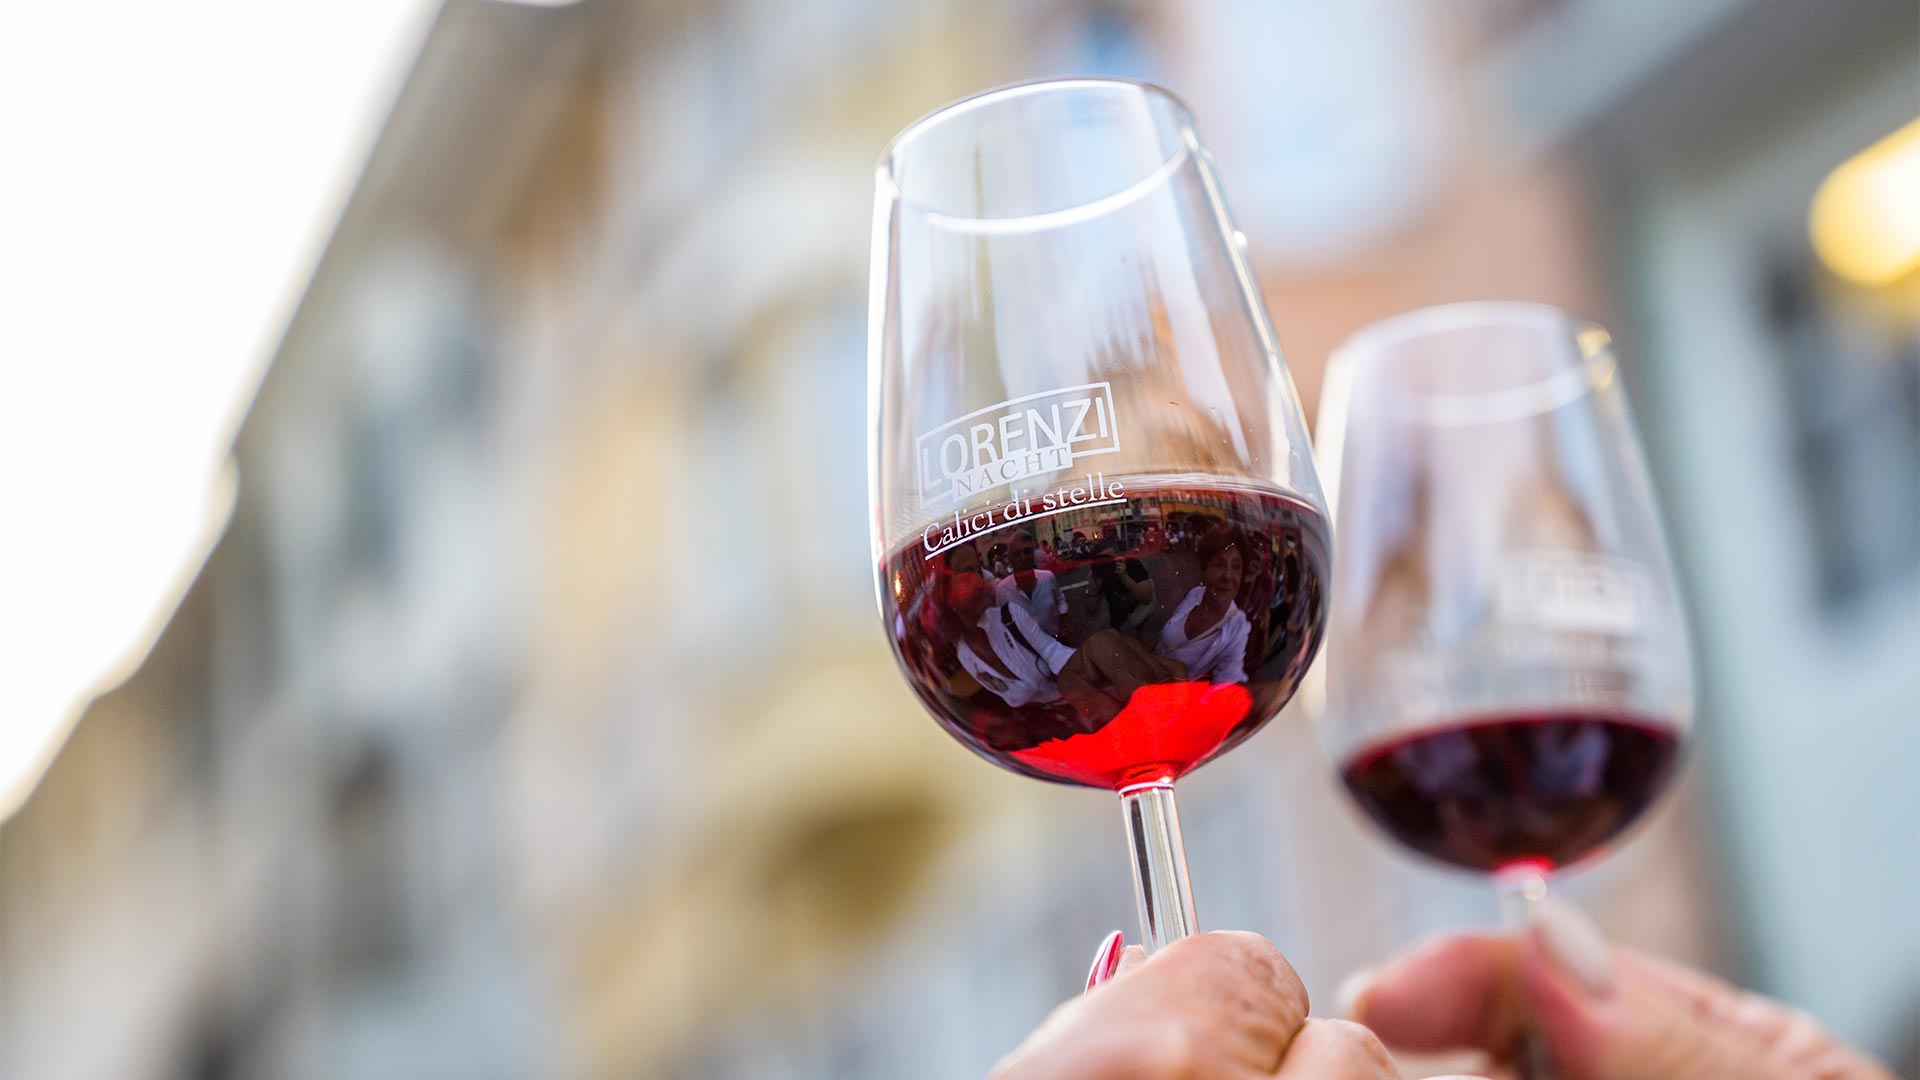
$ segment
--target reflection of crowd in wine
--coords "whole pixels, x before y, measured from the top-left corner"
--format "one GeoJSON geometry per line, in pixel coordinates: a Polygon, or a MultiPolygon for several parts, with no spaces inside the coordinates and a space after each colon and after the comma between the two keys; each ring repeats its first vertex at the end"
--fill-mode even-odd
{"type": "Polygon", "coordinates": [[[1134,691],[1147,684],[1187,681],[1248,684],[1257,696],[1266,685],[1291,688],[1321,601],[1319,576],[1305,563],[1296,530],[1248,531],[1213,515],[1177,511],[1149,524],[1121,519],[1052,528],[1044,539],[1031,528],[1014,527],[961,543],[919,563],[920,581],[902,592],[911,597],[896,626],[903,657],[923,686],[962,701],[969,735],[1003,752],[1099,729],[1125,708],[1134,691]]]}

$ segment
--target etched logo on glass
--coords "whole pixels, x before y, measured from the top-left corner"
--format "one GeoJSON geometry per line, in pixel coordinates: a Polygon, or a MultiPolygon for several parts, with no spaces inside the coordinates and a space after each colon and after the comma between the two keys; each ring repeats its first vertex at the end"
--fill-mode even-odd
{"type": "Polygon", "coordinates": [[[950,504],[1031,475],[1052,473],[1071,468],[1079,459],[1118,451],[1120,447],[1110,383],[1103,382],[1045,391],[982,408],[924,433],[917,439],[916,454],[922,504],[950,504]]]}

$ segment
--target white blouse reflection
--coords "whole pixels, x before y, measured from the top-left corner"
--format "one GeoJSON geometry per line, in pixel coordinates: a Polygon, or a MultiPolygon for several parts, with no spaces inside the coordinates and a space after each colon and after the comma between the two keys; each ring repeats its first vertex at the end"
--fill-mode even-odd
{"type": "Polygon", "coordinates": [[[1190,679],[1224,683],[1245,683],[1245,660],[1252,623],[1235,601],[1244,579],[1245,561],[1240,545],[1244,541],[1232,530],[1220,526],[1201,538],[1197,551],[1203,582],[1189,591],[1162,629],[1155,652],[1184,665],[1190,679]]]}

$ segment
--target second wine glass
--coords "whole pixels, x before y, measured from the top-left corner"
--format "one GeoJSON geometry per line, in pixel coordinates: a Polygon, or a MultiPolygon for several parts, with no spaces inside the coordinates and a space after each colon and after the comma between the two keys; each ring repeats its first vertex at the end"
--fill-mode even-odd
{"type": "Polygon", "coordinates": [[[965,747],[1015,773],[1119,792],[1129,830],[1145,946],[1150,950],[1196,931],[1172,783],[1250,734],[1285,704],[1319,645],[1327,546],[1321,497],[1296,399],[1215,174],[1186,107],[1161,88],[1121,80],[1081,79],[1011,86],[958,102],[910,126],[887,151],[879,171],[871,304],[872,533],[881,613],[901,669],[925,708],[965,747]]]}
{"type": "MultiPolygon", "coordinates": [[[[1394,840],[1431,859],[1495,877],[1511,925],[1525,925],[1554,872],[1597,856],[1642,815],[1672,777],[1692,720],[1692,679],[1680,602],[1647,469],[1606,331],[1550,307],[1510,302],[1437,307],[1392,318],[1356,334],[1330,364],[1320,414],[1320,444],[1335,502],[1339,568],[1329,631],[1326,742],[1354,799],[1394,840]]],[[[1549,1071],[1536,1042],[1528,1047],[1527,1077],[1543,1080],[1549,1071]]]]}

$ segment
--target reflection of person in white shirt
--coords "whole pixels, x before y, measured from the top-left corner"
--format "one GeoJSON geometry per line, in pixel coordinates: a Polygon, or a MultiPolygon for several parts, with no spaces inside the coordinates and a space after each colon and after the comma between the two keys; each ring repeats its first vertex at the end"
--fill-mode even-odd
{"type": "Polygon", "coordinates": [[[947,600],[963,631],[956,651],[962,668],[971,679],[1014,707],[1062,700],[1055,678],[1073,657],[1075,651],[1046,634],[1022,605],[995,605],[994,588],[974,573],[956,575],[949,584],[947,600]]]}
{"type": "Polygon", "coordinates": [[[1036,569],[1036,540],[1032,531],[1022,530],[1015,533],[1008,545],[1008,557],[1012,571],[997,582],[995,596],[997,605],[1023,608],[1048,637],[1058,637],[1061,619],[1067,613],[1068,603],[1051,571],[1036,569]]]}
{"type": "Polygon", "coordinates": [[[1234,603],[1245,573],[1239,535],[1225,526],[1211,530],[1199,541],[1197,553],[1202,570],[1202,584],[1190,590],[1162,629],[1155,652],[1185,665],[1190,679],[1222,683],[1246,682],[1245,659],[1251,627],[1249,618],[1234,603]]]}

